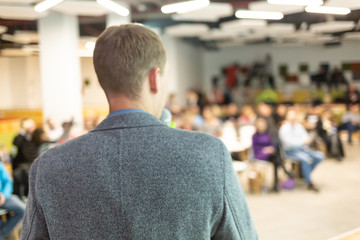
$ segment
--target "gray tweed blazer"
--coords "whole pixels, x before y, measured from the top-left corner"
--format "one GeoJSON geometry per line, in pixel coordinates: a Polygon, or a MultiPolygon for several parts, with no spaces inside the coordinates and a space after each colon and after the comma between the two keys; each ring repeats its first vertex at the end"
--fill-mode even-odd
{"type": "Polygon", "coordinates": [[[221,141],[209,135],[170,128],[148,113],[135,112],[108,117],[99,126],[89,133],[50,150],[41,155],[33,164],[30,174],[30,192],[22,231],[21,239],[82,239],[87,240],[96,239],[111,239],[140,240],[144,239],[165,240],[239,239],[246,240],[258,239],[244,195],[232,166],[231,158],[221,141]]]}

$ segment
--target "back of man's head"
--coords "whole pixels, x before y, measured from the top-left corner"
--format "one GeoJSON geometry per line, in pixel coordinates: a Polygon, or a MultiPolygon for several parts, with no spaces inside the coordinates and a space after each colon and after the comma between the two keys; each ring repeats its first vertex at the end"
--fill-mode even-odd
{"type": "Polygon", "coordinates": [[[139,98],[145,78],[152,68],[159,67],[162,73],[165,67],[166,59],[165,49],[158,35],[146,27],[138,24],[126,24],[124,25],[109,27],[101,34],[96,43],[93,60],[96,73],[100,84],[104,90],[107,96],[122,95],[134,100],[139,98]]]}

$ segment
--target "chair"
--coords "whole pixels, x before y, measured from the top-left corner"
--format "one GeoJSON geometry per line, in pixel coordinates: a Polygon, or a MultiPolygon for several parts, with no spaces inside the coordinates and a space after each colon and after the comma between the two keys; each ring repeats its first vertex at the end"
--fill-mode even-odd
{"type": "MultiPolygon", "coordinates": [[[[19,240],[20,239],[19,228],[20,227],[16,226],[9,235],[10,236],[12,236],[12,239],[17,240],[19,240]]],[[[3,209],[0,208],[0,214],[1,220],[2,222],[6,222],[7,220],[7,214],[9,214],[9,212],[7,210],[3,209]]]]}
{"type": "Polygon", "coordinates": [[[278,143],[278,148],[281,158],[285,161],[286,161],[290,162],[292,166],[293,172],[297,174],[297,177],[302,178],[303,178],[303,176],[301,170],[301,162],[300,162],[295,158],[286,155],[286,154],[281,142],[278,143]]]}

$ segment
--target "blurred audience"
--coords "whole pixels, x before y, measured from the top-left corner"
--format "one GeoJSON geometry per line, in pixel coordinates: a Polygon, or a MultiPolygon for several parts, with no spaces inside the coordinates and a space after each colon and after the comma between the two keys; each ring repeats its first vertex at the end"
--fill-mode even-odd
{"type": "Polygon", "coordinates": [[[332,74],[331,72],[329,87],[330,90],[334,89],[338,90],[341,85],[346,85],[347,83],[347,82],[342,72],[336,67],[333,70],[332,74]]]}
{"type": "Polygon", "coordinates": [[[3,239],[8,236],[19,223],[22,219],[25,211],[25,205],[16,195],[12,195],[13,189],[13,183],[11,177],[6,168],[4,164],[0,161],[0,208],[7,211],[8,213],[7,221],[3,222],[1,221],[0,235],[0,239],[3,239]]]}
{"type": "Polygon", "coordinates": [[[14,138],[13,142],[13,146],[16,148],[13,151],[14,156],[12,161],[14,171],[21,163],[31,162],[34,158],[32,149],[30,145],[30,140],[31,142],[32,135],[36,128],[36,126],[35,122],[31,119],[22,119],[21,122],[21,127],[18,135],[14,138]]]}
{"type": "Polygon", "coordinates": [[[351,105],[356,104],[360,105],[360,91],[355,87],[354,83],[350,82],[348,85],[348,88],[345,95],[346,96],[345,100],[347,108],[349,109],[351,105]]]}
{"type": "Polygon", "coordinates": [[[74,138],[75,137],[72,133],[71,131],[74,124],[74,122],[72,119],[71,121],[65,122],[62,123],[63,133],[60,137],[57,143],[60,144],[64,143],[74,138]]]}
{"type": "Polygon", "coordinates": [[[310,176],[312,172],[318,164],[324,160],[324,156],[321,152],[312,150],[309,146],[312,140],[310,136],[304,127],[304,126],[299,123],[298,124],[296,111],[294,109],[290,109],[286,116],[286,122],[280,127],[279,134],[281,141],[285,151],[286,155],[300,162],[303,175],[308,185],[308,190],[319,191],[312,181],[310,176]]]}
{"type": "Polygon", "coordinates": [[[322,127],[325,132],[325,139],[327,154],[329,157],[333,157],[340,161],[345,157],[345,153],[344,150],[343,145],[340,139],[336,120],[334,115],[332,111],[330,110],[326,110],[322,115],[322,127]]]}
{"type": "MultiPolygon", "coordinates": [[[[324,155],[319,150],[331,158],[342,160],[345,155],[344,148],[340,138],[340,131],[345,130],[348,134],[348,143],[353,143],[353,134],[360,129],[360,117],[359,113],[360,93],[355,87],[353,83],[349,83],[347,92],[342,101],[347,103],[348,110],[345,114],[333,113],[331,103],[322,104],[315,96],[309,98],[306,104],[298,104],[285,100],[280,101],[280,95],[274,91],[274,83],[268,78],[272,75],[269,71],[270,62],[263,64],[257,63],[251,68],[233,64],[227,71],[227,78],[221,79],[217,77],[213,82],[211,93],[207,95],[200,91],[192,89],[188,91],[183,106],[179,103],[176,94],[171,94],[166,106],[172,113],[172,127],[203,132],[218,137],[235,151],[232,156],[240,156],[237,151],[252,148],[255,159],[272,162],[274,166],[274,181],[273,190],[278,191],[278,170],[280,166],[291,179],[291,175],[284,166],[284,158],[289,157],[301,163],[301,170],[310,190],[319,190],[313,183],[310,176],[315,167],[324,159],[324,155]],[[260,87],[255,89],[250,85],[253,78],[261,81],[260,87]],[[285,156],[281,153],[285,152],[285,156]]],[[[47,118],[44,127],[37,127],[33,120],[24,118],[21,122],[21,130],[13,140],[14,149],[11,156],[14,172],[14,193],[22,197],[27,195],[28,173],[32,163],[41,153],[58,144],[62,144],[76,137],[72,129],[74,124],[73,120],[62,123],[62,127],[58,126],[53,118],[47,118]]],[[[316,90],[323,95],[322,85],[328,84],[329,89],[338,90],[340,86],[346,84],[343,74],[335,68],[329,78],[326,68],[322,67],[318,75],[313,79],[320,90],[316,90]]],[[[81,135],[89,132],[104,120],[103,116],[92,115],[84,119],[84,128],[81,135]]],[[[245,160],[247,156],[243,155],[238,159],[245,160]]]]}
{"type": "Polygon", "coordinates": [[[341,121],[342,124],[340,128],[343,129],[347,130],[348,134],[348,143],[351,144],[352,144],[352,137],[354,132],[358,131],[360,127],[360,123],[359,108],[358,104],[353,104],[349,107],[350,109],[342,116],[341,121]]]}
{"type": "Polygon", "coordinates": [[[256,132],[252,138],[252,147],[254,152],[254,156],[255,160],[260,160],[272,162],[274,166],[274,184],[272,190],[277,192],[279,189],[278,171],[278,167],[281,166],[289,178],[294,178],[286,169],[279,153],[277,150],[276,146],[273,141],[270,133],[268,132],[270,128],[269,127],[266,119],[260,117],[255,121],[256,132]]]}
{"type": "Polygon", "coordinates": [[[47,130],[50,142],[57,142],[59,140],[63,133],[63,129],[59,126],[56,123],[55,119],[53,118],[48,118],[46,122],[47,126],[47,130]]]}
{"type": "Polygon", "coordinates": [[[247,105],[246,105],[242,108],[241,113],[241,115],[239,117],[239,121],[240,125],[254,125],[255,123],[256,118],[257,118],[256,114],[254,110],[251,106],[247,105]]]}
{"type": "Polygon", "coordinates": [[[21,122],[21,128],[19,134],[14,138],[13,145],[15,148],[14,154],[12,162],[14,182],[14,193],[20,197],[24,197],[28,195],[28,176],[32,162],[35,160],[38,155],[38,150],[34,144],[32,137],[37,125],[35,123],[32,119],[23,119],[21,122]]]}
{"type": "Polygon", "coordinates": [[[52,142],[48,133],[43,127],[38,127],[33,133],[32,138],[32,142],[34,146],[35,149],[37,149],[37,157],[47,150],[53,146],[54,146],[54,143],[52,142]]]}
{"type": "Polygon", "coordinates": [[[221,136],[222,128],[222,123],[220,119],[217,116],[215,112],[216,110],[210,106],[206,106],[203,110],[203,114],[204,121],[202,125],[200,126],[199,131],[207,133],[217,137],[219,137],[221,136]]]}

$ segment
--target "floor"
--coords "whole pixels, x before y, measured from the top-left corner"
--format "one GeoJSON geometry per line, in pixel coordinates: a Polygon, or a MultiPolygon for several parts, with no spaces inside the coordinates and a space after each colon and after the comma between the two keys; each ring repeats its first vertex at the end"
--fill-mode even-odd
{"type": "Polygon", "coordinates": [[[278,194],[274,193],[260,194],[247,194],[248,203],[259,235],[259,239],[264,240],[326,240],[356,228],[360,227],[360,144],[356,143],[350,146],[345,146],[347,157],[341,162],[330,159],[325,160],[313,173],[312,177],[314,182],[321,190],[318,194],[307,190],[303,182],[299,182],[294,190],[288,191],[282,191],[278,194]]]}

